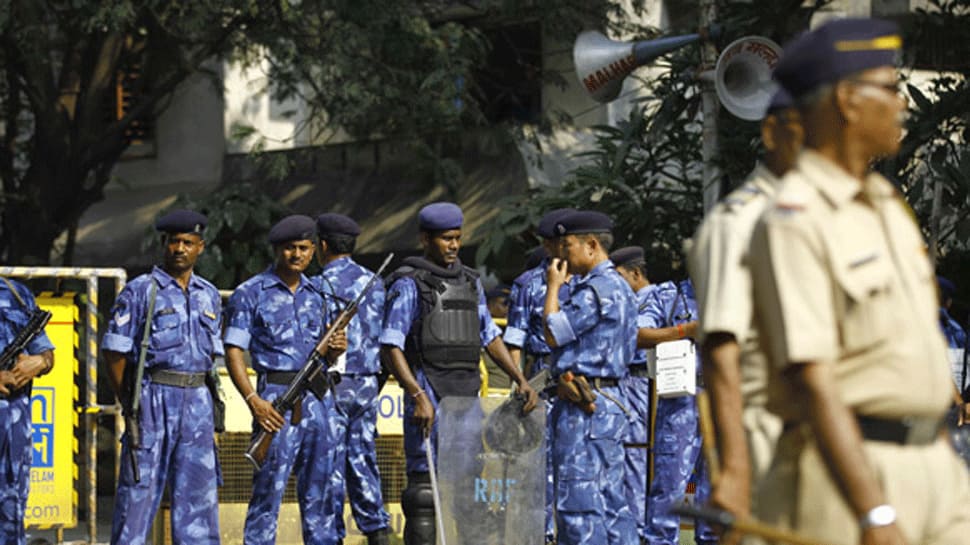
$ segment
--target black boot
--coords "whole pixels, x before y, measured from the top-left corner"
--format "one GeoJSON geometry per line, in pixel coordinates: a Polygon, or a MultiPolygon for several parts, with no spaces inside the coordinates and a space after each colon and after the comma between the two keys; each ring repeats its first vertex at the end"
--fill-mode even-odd
{"type": "Polygon", "coordinates": [[[405,545],[436,545],[434,498],[431,486],[429,473],[425,472],[419,473],[408,473],[407,487],[402,492],[401,506],[405,516],[404,541],[405,545]]]}
{"type": "Polygon", "coordinates": [[[367,534],[366,533],[367,541],[367,545],[389,545],[389,539],[388,534],[386,529],[380,529],[367,534]]]}

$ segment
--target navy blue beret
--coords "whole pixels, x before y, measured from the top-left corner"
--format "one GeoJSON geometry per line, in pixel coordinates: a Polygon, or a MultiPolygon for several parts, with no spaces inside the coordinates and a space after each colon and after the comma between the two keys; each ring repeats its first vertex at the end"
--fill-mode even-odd
{"type": "Polygon", "coordinates": [[[346,235],[354,237],[360,235],[360,227],[353,219],[345,215],[334,213],[324,213],[318,217],[316,222],[318,235],[322,237],[328,235],[346,235]]]}
{"type": "Polygon", "coordinates": [[[438,231],[456,229],[460,229],[463,222],[463,216],[461,208],[456,204],[449,202],[436,202],[424,206],[419,212],[419,226],[421,230],[432,231],[438,231]]]}
{"type": "Polygon", "coordinates": [[[269,232],[268,239],[271,244],[278,244],[291,241],[300,240],[313,240],[316,233],[316,222],[308,216],[302,215],[291,215],[282,219],[272,226],[269,232]]]}
{"type": "Polygon", "coordinates": [[[773,95],[766,110],[766,115],[792,108],[794,104],[792,97],[783,87],[779,87],[773,95]]]}
{"type": "Polygon", "coordinates": [[[944,299],[952,299],[956,292],[956,287],[954,283],[948,279],[942,276],[937,276],[937,280],[940,292],[943,295],[944,299]]]}
{"type": "Polygon", "coordinates": [[[612,232],[613,224],[612,220],[607,215],[597,211],[577,210],[565,214],[555,223],[555,231],[558,236],[562,236],[570,234],[607,233],[612,232]]]}
{"type": "Polygon", "coordinates": [[[776,66],[772,76],[796,99],[821,85],[838,81],[846,76],[868,69],[895,65],[902,45],[898,27],[893,22],[877,19],[848,18],[833,20],[803,34],[785,47],[782,57],[776,66]]]}
{"type": "Polygon", "coordinates": [[[507,297],[510,295],[511,289],[508,285],[500,284],[486,291],[486,299],[492,299],[502,297],[507,297]]]}
{"type": "Polygon", "coordinates": [[[555,228],[557,221],[567,213],[575,211],[573,208],[558,208],[545,213],[540,220],[537,226],[536,233],[541,237],[545,239],[551,239],[556,237],[555,228]]]}
{"type": "Polygon", "coordinates": [[[192,233],[201,235],[207,225],[207,218],[202,214],[194,211],[182,209],[178,209],[169,212],[157,219],[155,225],[156,231],[168,233],[192,233]]]}
{"type": "Polygon", "coordinates": [[[541,246],[539,246],[529,253],[526,260],[525,267],[527,269],[531,269],[537,267],[545,259],[549,257],[549,254],[545,248],[541,246]]]}
{"type": "Polygon", "coordinates": [[[636,261],[644,261],[644,251],[642,247],[636,246],[631,246],[618,249],[608,255],[610,259],[616,266],[621,266],[636,261]]]}

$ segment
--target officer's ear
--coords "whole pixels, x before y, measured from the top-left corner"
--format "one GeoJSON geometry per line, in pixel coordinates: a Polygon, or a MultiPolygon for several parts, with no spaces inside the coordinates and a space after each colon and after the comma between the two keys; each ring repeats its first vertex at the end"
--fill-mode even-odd
{"type": "Polygon", "coordinates": [[[419,241],[423,249],[427,249],[430,245],[431,236],[429,232],[423,230],[419,232],[419,241]]]}

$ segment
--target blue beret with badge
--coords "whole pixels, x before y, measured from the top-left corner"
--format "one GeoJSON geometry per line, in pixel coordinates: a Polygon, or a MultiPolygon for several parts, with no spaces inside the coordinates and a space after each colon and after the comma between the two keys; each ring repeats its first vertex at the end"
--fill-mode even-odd
{"type": "Polygon", "coordinates": [[[317,217],[316,225],[318,233],[320,237],[324,237],[328,235],[343,235],[355,237],[361,233],[359,225],[351,218],[343,214],[331,213],[325,213],[317,217]]]}
{"type": "Polygon", "coordinates": [[[782,111],[794,107],[794,102],[791,94],[782,87],[779,87],[773,95],[766,110],[766,115],[768,115],[782,111]]]}
{"type": "Polygon", "coordinates": [[[316,222],[308,216],[302,215],[291,215],[282,219],[270,228],[268,240],[271,244],[280,244],[286,242],[298,240],[313,240],[316,233],[316,222]]]}
{"type": "Polygon", "coordinates": [[[197,234],[201,236],[207,225],[207,217],[200,213],[190,210],[182,209],[178,209],[169,212],[158,218],[155,223],[155,231],[173,234],[184,233],[190,233],[197,234]]]}
{"type": "Polygon", "coordinates": [[[577,210],[566,213],[556,222],[554,230],[558,237],[572,234],[611,233],[613,228],[613,222],[608,215],[596,211],[582,210],[577,210]]]}
{"type": "Polygon", "coordinates": [[[642,247],[636,246],[631,246],[618,249],[609,254],[609,259],[613,262],[615,266],[620,266],[625,265],[639,261],[644,261],[644,251],[642,247]]]}
{"type": "Polygon", "coordinates": [[[545,213],[542,217],[537,225],[536,232],[539,236],[545,239],[552,239],[558,236],[555,232],[555,225],[560,218],[569,213],[576,210],[572,208],[558,208],[545,213]]]}
{"type": "Polygon", "coordinates": [[[436,202],[424,206],[419,212],[419,228],[424,231],[440,231],[456,229],[460,229],[463,222],[463,214],[461,208],[456,204],[449,202],[436,202]]]}
{"type": "Polygon", "coordinates": [[[849,75],[873,68],[896,65],[902,44],[902,40],[897,25],[887,20],[861,18],[846,18],[829,21],[815,29],[801,35],[785,47],[782,57],[774,69],[773,77],[796,99],[822,85],[838,81],[849,75]]]}

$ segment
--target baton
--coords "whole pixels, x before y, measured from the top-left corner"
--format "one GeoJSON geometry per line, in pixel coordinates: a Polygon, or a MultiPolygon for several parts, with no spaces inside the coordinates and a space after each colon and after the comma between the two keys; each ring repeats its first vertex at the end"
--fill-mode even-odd
{"type": "Polygon", "coordinates": [[[446,545],[443,519],[440,502],[440,497],[433,454],[430,439],[430,434],[424,437],[424,444],[426,451],[427,460],[432,490],[434,508],[438,537],[437,542],[441,545],[446,545]]]}
{"type": "Polygon", "coordinates": [[[679,516],[700,519],[744,534],[748,534],[769,540],[778,541],[795,545],[832,545],[816,539],[774,527],[752,518],[739,518],[729,512],[711,507],[700,507],[683,504],[672,508],[670,512],[679,516]]]}

